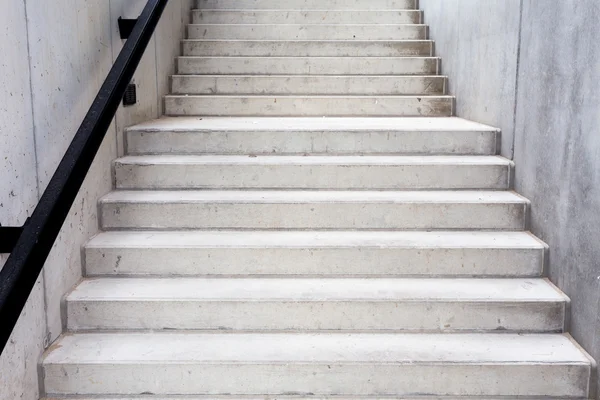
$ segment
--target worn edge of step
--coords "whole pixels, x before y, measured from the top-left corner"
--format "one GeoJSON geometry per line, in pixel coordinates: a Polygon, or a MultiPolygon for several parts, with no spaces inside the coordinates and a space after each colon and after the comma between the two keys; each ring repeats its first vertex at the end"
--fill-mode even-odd
{"type": "Polygon", "coordinates": [[[471,121],[458,117],[335,117],[328,118],[308,117],[289,117],[285,118],[269,117],[173,117],[165,116],[161,118],[137,124],[126,128],[126,132],[221,132],[242,132],[246,131],[257,132],[265,131],[272,132],[311,132],[315,131],[336,132],[340,131],[349,132],[386,132],[390,131],[405,132],[489,132],[500,133],[500,129],[487,125],[471,121]],[[309,122],[309,126],[299,126],[299,124],[309,122]],[[217,122],[218,126],[209,126],[217,122]]]}
{"type": "Polygon", "coordinates": [[[66,297],[67,302],[91,301],[140,302],[157,300],[174,301],[235,302],[291,301],[296,302],[377,302],[381,301],[418,302],[446,302],[467,303],[471,302],[492,303],[553,303],[566,304],[571,300],[546,278],[348,278],[342,279],[322,277],[306,278],[283,277],[255,278],[155,277],[94,277],[83,279],[66,297]],[[469,286],[483,284],[489,291],[487,297],[478,289],[473,291],[469,286]],[[205,290],[198,291],[197,287],[212,286],[213,296],[205,290]],[[298,283],[302,290],[285,289],[286,285],[291,286],[298,283]],[[151,284],[162,289],[155,292],[147,289],[151,284]],[[368,290],[380,287],[387,289],[385,293],[368,290]],[[245,286],[244,294],[238,290],[240,285],[245,286]],[[114,286],[119,294],[107,289],[114,286]],[[311,292],[310,296],[305,294],[305,290],[311,292]],[[409,294],[403,292],[410,287],[409,294]],[[505,296],[506,290],[510,290],[510,294],[505,296]],[[443,286],[446,290],[438,290],[443,286]],[[498,290],[493,291],[495,285],[498,290]],[[532,288],[535,293],[531,295],[532,288]]]}

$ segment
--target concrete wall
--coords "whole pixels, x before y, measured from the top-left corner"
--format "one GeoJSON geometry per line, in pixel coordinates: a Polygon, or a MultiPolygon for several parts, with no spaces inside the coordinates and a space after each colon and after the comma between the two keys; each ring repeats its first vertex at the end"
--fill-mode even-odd
{"type": "MultiPolygon", "coordinates": [[[[0,155],[0,224],[20,226],[31,213],[123,44],[118,35],[117,17],[136,18],[146,0],[115,0],[105,1],[83,0],[56,0],[50,8],[44,0],[16,0],[3,5],[0,17],[0,155]]],[[[162,96],[168,92],[168,76],[174,72],[174,58],[180,48],[179,42],[189,17],[192,0],[171,0],[166,10],[135,77],[140,101],[137,105],[119,110],[58,239],[6,349],[0,358],[0,399],[37,399],[39,395],[37,369],[40,356],[46,346],[62,332],[61,298],[82,277],[81,247],[97,230],[97,199],[112,188],[111,161],[122,153],[122,128],[134,123],[159,116],[162,112],[162,96]]],[[[0,266],[7,256],[0,256],[0,266]]]]}
{"type": "Polygon", "coordinates": [[[520,0],[421,0],[420,4],[425,13],[425,23],[430,25],[430,36],[436,40],[435,46],[437,55],[442,57],[442,73],[450,77],[448,87],[451,93],[457,94],[456,105],[457,114],[469,119],[501,128],[503,133],[502,154],[510,158],[513,154],[514,120],[514,112],[516,92],[516,77],[519,41],[520,0]]]}
{"type": "Polygon", "coordinates": [[[600,3],[596,0],[543,1],[531,0],[420,0],[427,23],[432,23],[431,36],[436,41],[437,54],[444,57],[444,72],[450,76],[452,94],[458,96],[458,115],[501,127],[503,131],[503,154],[516,161],[516,190],[532,201],[531,231],[550,245],[549,277],[571,297],[571,333],[596,360],[600,360],[600,56],[600,3]]]}

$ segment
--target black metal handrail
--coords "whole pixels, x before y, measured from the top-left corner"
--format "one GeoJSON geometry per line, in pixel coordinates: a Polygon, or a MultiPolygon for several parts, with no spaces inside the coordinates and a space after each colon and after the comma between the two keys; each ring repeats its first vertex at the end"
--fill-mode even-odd
{"type": "Polygon", "coordinates": [[[0,273],[0,355],[4,349],[48,256],[104,138],[124,95],[126,89],[133,76],[169,0],[149,0],[96,97],[31,216],[23,227],[15,228],[1,228],[4,237],[18,237],[10,255],[0,273]]]}

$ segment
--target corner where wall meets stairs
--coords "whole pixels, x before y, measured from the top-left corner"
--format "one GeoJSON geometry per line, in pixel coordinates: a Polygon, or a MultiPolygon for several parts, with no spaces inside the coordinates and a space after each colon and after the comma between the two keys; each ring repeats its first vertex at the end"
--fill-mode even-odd
{"type": "Polygon", "coordinates": [[[46,353],[42,366],[47,399],[162,399],[318,398],[359,399],[387,398],[584,399],[595,396],[591,381],[594,362],[565,332],[570,300],[543,276],[548,247],[527,231],[529,201],[512,190],[513,163],[499,156],[499,130],[453,116],[453,103],[415,0],[198,0],[172,83],[172,94],[165,99],[167,117],[131,127],[126,132],[127,154],[114,162],[115,190],[99,200],[101,234],[91,238],[84,250],[86,278],[65,297],[66,332],[46,353]]]}

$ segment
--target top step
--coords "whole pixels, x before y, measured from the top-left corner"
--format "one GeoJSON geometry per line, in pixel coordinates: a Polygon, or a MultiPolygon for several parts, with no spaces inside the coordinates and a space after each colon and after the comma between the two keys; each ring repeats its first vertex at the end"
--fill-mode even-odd
{"type": "Polygon", "coordinates": [[[334,10],[355,9],[353,10],[363,9],[367,10],[380,9],[396,10],[401,9],[416,9],[417,0],[356,0],[352,1],[344,0],[329,0],[325,2],[321,0],[197,0],[196,3],[197,8],[204,9],[291,9],[296,10],[301,9],[320,10],[329,9],[334,10]]]}

